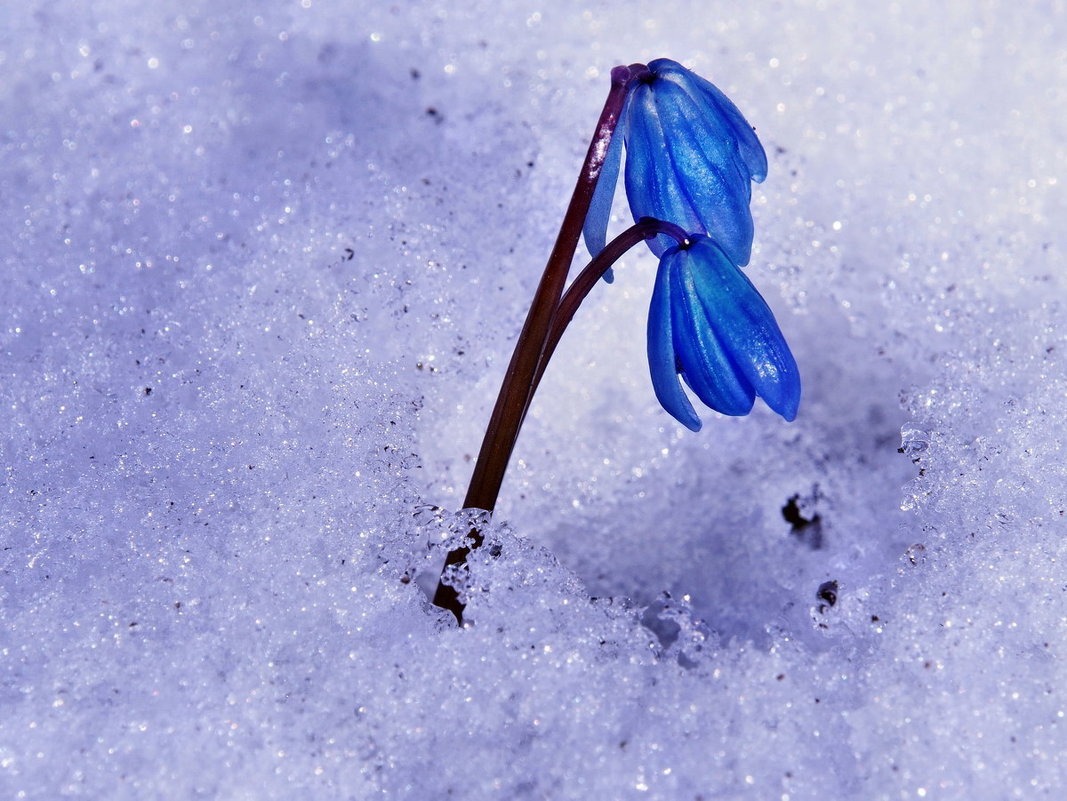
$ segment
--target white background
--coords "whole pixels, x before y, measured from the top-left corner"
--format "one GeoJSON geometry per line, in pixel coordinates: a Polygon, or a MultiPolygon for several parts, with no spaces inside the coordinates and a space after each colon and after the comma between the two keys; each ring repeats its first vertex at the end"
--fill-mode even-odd
{"type": "Polygon", "coordinates": [[[1067,780],[1064,408],[1064,197],[1067,102],[1067,20],[1063,3],[341,3],[303,2],[7,3],[0,12],[0,410],[0,797],[15,798],[985,799],[1060,797],[1067,780]],[[644,361],[644,324],[655,261],[635,250],[580,311],[542,386],[505,483],[491,542],[472,566],[469,628],[458,631],[419,589],[468,523],[456,515],[492,400],[592,131],[612,65],[665,56],[680,60],[727,91],[757,129],[771,159],[767,182],[753,189],[756,243],[748,274],[774,307],[803,372],[804,394],[798,421],[787,425],[761,405],[746,419],[705,413],[702,433],[688,433],[656,406],[644,361]],[[799,515],[819,525],[791,527],[781,510],[793,496],[799,515]],[[826,581],[838,582],[833,607],[816,597],[826,581]]]}

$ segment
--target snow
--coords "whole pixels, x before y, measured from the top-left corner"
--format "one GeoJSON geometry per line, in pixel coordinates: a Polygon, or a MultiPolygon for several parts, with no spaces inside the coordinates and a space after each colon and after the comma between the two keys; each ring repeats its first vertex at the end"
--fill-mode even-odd
{"type": "Polygon", "coordinates": [[[940,4],[516,3],[136,2],[30,3],[0,10],[0,271],[5,318],[0,328],[0,798],[350,798],[947,799],[1060,798],[1067,783],[1067,613],[1063,230],[1067,108],[1067,8],[1062,4],[940,4]],[[472,525],[459,507],[502,372],[549,249],[615,64],[663,56],[679,59],[726,90],[757,129],[771,159],[767,181],[753,189],[756,242],[748,274],[774,307],[802,371],[805,395],[795,424],[760,407],[747,419],[705,413],[702,433],[688,433],[656,405],[646,368],[643,330],[655,260],[634,250],[576,316],[542,384],[469,579],[469,625],[462,629],[425,597],[443,555],[472,525]]]}

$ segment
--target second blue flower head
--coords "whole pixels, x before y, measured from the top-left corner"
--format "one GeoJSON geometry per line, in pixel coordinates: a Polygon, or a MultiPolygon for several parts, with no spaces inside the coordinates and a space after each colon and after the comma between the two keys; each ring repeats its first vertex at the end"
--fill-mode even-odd
{"type": "Polygon", "coordinates": [[[790,422],[796,417],[801,391],[798,367],[769,307],[745,275],[710,238],[695,234],[687,244],[670,247],[661,259],[654,286],[648,321],[648,357],[655,394],[666,411],[691,430],[699,430],[701,423],[679,382],[679,374],[704,404],[725,415],[747,415],[758,394],[770,408],[790,422]]]}

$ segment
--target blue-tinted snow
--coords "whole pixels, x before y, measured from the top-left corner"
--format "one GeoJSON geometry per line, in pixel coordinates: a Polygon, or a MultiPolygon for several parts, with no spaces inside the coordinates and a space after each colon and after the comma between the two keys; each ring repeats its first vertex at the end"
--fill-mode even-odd
{"type": "Polygon", "coordinates": [[[447,4],[165,2],[13,3],[0,14],[0,265],[4,318],[0,326],[0,796],[7,798],[352,798],[949,799],[1057,797],[1067,783],[1065,554],[1063,194],[1067,109],[1064,5],[1042,4],[633,3],[447,4]],[[493,397],[615,64],[663,56],[679,59],[725,89],[757,128],[771,158],[768,180],[753,193],[757,238],[748,273],[774,306],[804,374],[805,397],[794,425],[761,410],[744,420],[709,416],[698,436],[679,427],[656,406],[644,362],[643,325],[655,263],[629,255],[579,314],[548,373],[515,455],[489,545],[472,563],[468,630],[429,605],[419,585],[470,521],[456,515],[493,397]]]}

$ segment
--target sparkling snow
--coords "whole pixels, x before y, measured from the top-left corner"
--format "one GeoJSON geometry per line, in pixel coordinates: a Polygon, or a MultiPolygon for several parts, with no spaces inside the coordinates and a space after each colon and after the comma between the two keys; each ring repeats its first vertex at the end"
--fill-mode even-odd
{"type": "Polygon", "coordinates": [[[0,298],[0,468],[0,797],[16,799],[816,799],[1061,799],[1067,786],[1067,502],[1064,248],[1067,244],[1067,7],[1062,3],[547,3],[106,1],[64,4],[25,0],[0,9],[0,298]],[[723,87],[756,127],[771,157],[767,182],[753,190],[756,242],[748,273],[776,310],[802,370],[805,392],[797,422],[787,425],[761,405],[748,419],[706,414],[702,433],[688,433],[657,406],[646,371],[643,330],[655,261],[634,250],[581,309],[550,368],[522,434],[485,547],[472,559],[467,629],[426,600],[439,562],[472,523],[459,508],[489,410],[615,65],[662,56],[678,59],[723,87]]]}

